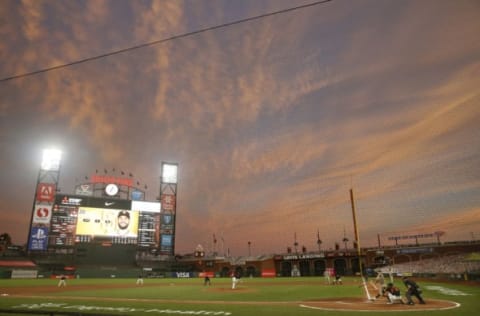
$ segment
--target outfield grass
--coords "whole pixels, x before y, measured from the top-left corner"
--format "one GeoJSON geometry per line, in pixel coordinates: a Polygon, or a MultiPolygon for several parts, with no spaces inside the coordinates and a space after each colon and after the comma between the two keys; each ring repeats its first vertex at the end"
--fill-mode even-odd
{"type": "MultiPolygon", "coordinates": [[[[135,286],[136,279],[84,279],[68,280],[67,289],[58,289],[56,280],[43,279],[29,280],[0,280],[0,294],[10,294],[0,296],[0,309],[25,309],[46,311],[55,310],[99,314],[103,313],[125,315],[265,315],[363,315],[372,314],[405,315],[405,312],[358,312],[313,310],[300,307],[301,302],[328,298],[357,297],[365,297],[358,278],[344,278],[344,285],[325,285],[323,278],[308,277],[310,278],[274,278],[270,279],[250,278],[243,279],[236,290],[231,290],[231,279],[212,279],[212,285],[204,287],[202,279],[145,279],[145,286],[135,286]]],[[[413,312],[417,315],[443,315],[471,316],[480,314],[480,286],[434,282],[421,280],[420,284],[424,291],[424,299],[439,299],[458,302],[462,306],[450,310],[413,312]]],[[[397,281],[397,285],[403,289],[401,282],[397,281]]]]}

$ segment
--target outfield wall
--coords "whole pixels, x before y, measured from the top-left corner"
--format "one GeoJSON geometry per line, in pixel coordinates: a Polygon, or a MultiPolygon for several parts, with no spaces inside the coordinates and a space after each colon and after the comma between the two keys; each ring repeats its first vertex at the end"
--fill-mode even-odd
{"type": "Polygon", "coordinates": [[[127,265],[136,266],[136,255],[137,249],[136,245],[121,245],[113,244],[106,246],[95,244],[83,244],[76,247],[75,252],[75,265],[127,265]]]}

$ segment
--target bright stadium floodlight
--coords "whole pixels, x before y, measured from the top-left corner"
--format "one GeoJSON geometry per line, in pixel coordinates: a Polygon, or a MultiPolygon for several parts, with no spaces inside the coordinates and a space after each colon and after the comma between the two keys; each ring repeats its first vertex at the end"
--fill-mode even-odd
{"type": "Polygon", "coordinates": [[[162,182],[165,183],[169,183],[176,184],[177,182],[177,175],[178,165],[176,164],[166,163],[162,162],[162,182]]]}
{"type": "Polygon", "coordinates": [[[52,149],[45,149],[43,152],[43,156],[41,165],[41,169],[46,170],[59,170],[62,153],[60,150],[52,149]]]}

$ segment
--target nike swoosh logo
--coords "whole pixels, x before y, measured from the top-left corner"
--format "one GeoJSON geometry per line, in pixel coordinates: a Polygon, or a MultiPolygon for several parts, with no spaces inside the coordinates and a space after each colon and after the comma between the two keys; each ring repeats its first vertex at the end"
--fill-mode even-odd
{"type": "Polygon", "coordinates": [[[114,202],[105,202],[105,206],[110,206],[114,204],[114,202]]]}

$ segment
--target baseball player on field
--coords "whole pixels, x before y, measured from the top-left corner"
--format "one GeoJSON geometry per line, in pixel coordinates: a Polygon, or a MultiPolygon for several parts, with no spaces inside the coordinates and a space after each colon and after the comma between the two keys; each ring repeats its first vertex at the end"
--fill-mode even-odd
{"type": "Polygon", "coordinates": [[[234,272],[232,275],[232,289],[235,289],[237,284],[240,282],[241,277],[239,272],[234,272]]]}
{"type": "Polygon", "coordinates": [[[385,288],[386,288],[385,283],[385,281],[383,273],[380,270],[377,274],[377,275],[374,282],[374,286],[377,290],[378,292],[376,296],[376,298],[383,296],[385,288]]]}

